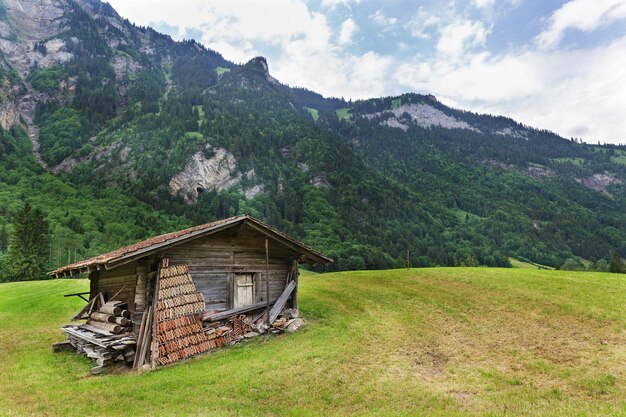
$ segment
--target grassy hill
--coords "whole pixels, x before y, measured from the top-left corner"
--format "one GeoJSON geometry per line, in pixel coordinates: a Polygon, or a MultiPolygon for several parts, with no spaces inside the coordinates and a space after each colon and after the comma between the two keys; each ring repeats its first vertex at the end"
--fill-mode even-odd
{"type": "Polygon", "coordinates": [[[64,339],[59,328],[82,304],[81,300],[62,298],[63,294],[87,289],[86,280],[65,280],[0,284],[0,415],[382,415],[475,416],[530,415],[555,416],[626,415],[626,276],[520,269],[440,268],[304,275],[301,287],[301,307],[309,323],[300,333],[258,340],[146,374],[130,375],[116,373],[95,377],[89,375],[90,363],[75,353],[51,354],[50,344],[64,339]]]}

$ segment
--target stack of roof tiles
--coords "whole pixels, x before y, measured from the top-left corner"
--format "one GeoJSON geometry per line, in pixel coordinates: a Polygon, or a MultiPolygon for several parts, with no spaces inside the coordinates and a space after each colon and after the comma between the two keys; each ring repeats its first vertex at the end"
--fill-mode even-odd
{"type": "Polygon", "coordinates": [[[197,291],[189,272],[187,265],[178,265],[160,269],[157,309],[156,313],[157,323],[157,341],[158,345],[157,360],[159,364],[164,365],[210,350],[212,344],[208,340],[204,332],[201,320],[196,314],[205,310],[205,302],[201,293],[197,291]]]}

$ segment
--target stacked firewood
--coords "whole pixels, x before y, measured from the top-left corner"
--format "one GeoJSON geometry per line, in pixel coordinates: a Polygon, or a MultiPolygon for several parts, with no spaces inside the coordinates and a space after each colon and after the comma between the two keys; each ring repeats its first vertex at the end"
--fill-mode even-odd
{"type": "Polygon", "coordinates": [[[93,327],[115,334],[124,333],[132,331],[132,322],[130,319],[130,311],[126,309],[127,303],[123,301],[110,300],[102,306],[96,311],[91,312],[87,321],[87,325],[93,327]]]}
{"type": "Polygon", "coordinates": [[[187,265],[161,267],[159,276],[158,295],[156,315],[157,334],[156,339],[158,345],[157,360],[160,365],[165,365],[210,350],[212,345],[206,337],[201,321],[196,314],[205,310],[205,303],[202,294],[196,291],[196,287],[189,273],[187,265]]]}

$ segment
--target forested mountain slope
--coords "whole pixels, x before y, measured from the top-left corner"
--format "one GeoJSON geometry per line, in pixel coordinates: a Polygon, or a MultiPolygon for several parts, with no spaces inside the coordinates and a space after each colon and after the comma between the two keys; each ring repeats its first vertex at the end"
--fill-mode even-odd
{"type": "Polygon", "coordinates": [[[455,110],[441,104],[435,97],[413,94],[354,102],[325,98],[313,92],[284,85],[270,75],[267,62],[260,57],[238,66],[193,41],[177,42],[148,28],[137,27],[120,17],[108,4],[93,0],[0,0],[0,125],[0,251],[5,251],[15,214],[25,199],[45,211],[51,223],[50,263],[54,266],[161,232],[244,212],[261,218],[337,259],[334,269],[382,268],[405,264],[408,249],[411,265],[507,265],[510,256],[559,267],[568,257],[607,258],[613,250],[626,256],[626,148],[583,144],[522,125],[510,119],[455,110]]]}

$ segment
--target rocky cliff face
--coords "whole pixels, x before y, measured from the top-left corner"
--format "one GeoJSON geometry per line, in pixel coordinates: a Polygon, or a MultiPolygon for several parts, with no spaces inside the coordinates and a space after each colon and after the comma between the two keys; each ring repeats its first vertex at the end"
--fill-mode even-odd
{"type": "MultiPolygon", "coordinates": [[[[451,129],[465,129],[479,131],[465,122],[446,114],[440,110],[433,107],[427,104],[403,104],[396,108],[386,111],[394,115],[380,124],[395,128],[399,128],[405,131],[410,127],[410,122],[419,126],[428,128],[435,126],[451,129]],[[409,115],[409,120],[406,120],[405,115],[409,115]]],[[[376,113],[363,115],[369,119],[379,116],[383,113],[380,112],[376,113]]]]}
{"type": "Polygon", "coordinates": [[[25,78],[33,67],[46,68],[57,63],[63,63],[69,61],[73,55],[67,51],[65,42],[57,37],[65,30],[64,8],[62,3],[57,0],[33,0],[29,1],[3,0],[6,11],[6,18],[0,22],[0,50],[22,78],[25,78]],[[40,48],[34,47],[41,44],[40,48]]]}
{"type": "Polygon", "coordinates": [[[613,174],[608,172],[604,172],[602,173],[595,173],[587,178],[577,178],[576,181],[583,184],[585,186],[590,189],[604,193],[610,195],[606,188],[613,184],[621,184],[621,180],[613,174]]]}
{"type": "Polygon", "coordinates": [[[0,90],[0,95],[2,96],[0,99],[0,126],[4,129],[9,129],[19,123],[19,114],[17,100],[17,88],[8,88],[0,90]]]}
{"type": "Polygon", "coordinates": [[[214,190],[221,191],[232,187],[240,183],[241,178],[241,174],[236,174],[236,160],[233,154],[222,148],[215,148],[213,157],[207,158],[202,151],[194,154],[185,167],[184,170],[174,176],[169,183],[169,190],[172,195],[180,194],[188,202],[196,201],[202,192],[214,190]]]}

